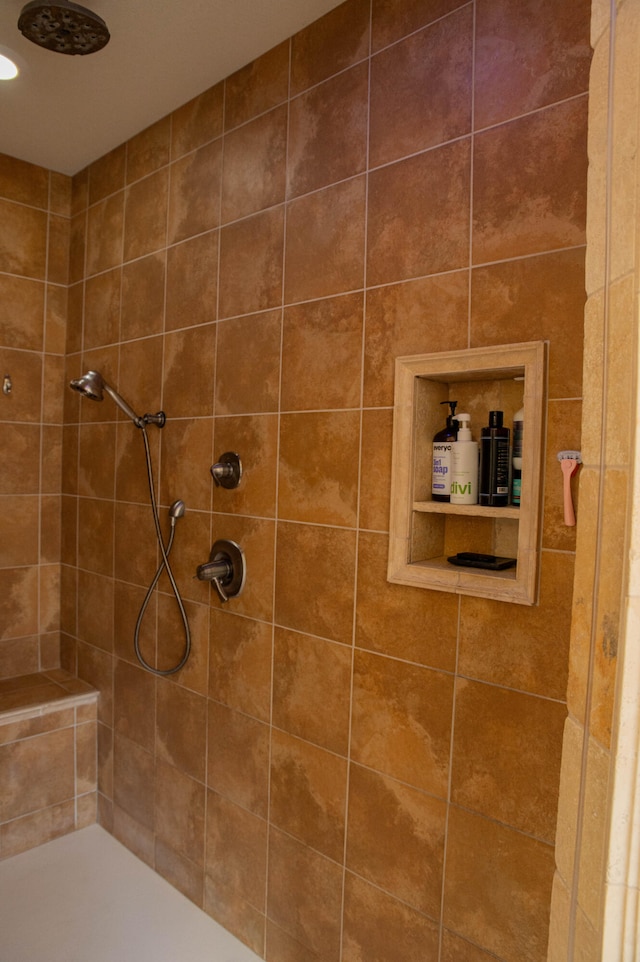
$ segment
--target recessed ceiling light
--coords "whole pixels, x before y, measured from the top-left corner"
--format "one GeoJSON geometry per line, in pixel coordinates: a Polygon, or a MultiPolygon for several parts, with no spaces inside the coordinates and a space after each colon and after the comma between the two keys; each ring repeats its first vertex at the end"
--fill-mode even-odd
{"type": "Polygon", "coordinates": [[[0,80],[9,80],[15,78],[18,74],[18,67],[10,58],[0,53],[0,80]]]}

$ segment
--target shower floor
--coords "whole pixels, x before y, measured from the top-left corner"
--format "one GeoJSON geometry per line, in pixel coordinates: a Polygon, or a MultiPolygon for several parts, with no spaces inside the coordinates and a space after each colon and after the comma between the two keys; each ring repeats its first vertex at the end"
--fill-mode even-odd
{"type": "Polygon", "coordinates": [[[93,825],[0,862],[0,962],[259,962],[259,958],[154,872],[99,826],[93,825]]]}

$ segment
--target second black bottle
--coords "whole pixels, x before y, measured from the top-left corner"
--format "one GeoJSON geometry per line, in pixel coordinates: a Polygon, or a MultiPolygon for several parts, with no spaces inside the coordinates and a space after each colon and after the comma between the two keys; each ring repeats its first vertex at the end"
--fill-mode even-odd
{"type": "Polygon", "coordinates": [[[503,411],[491,411],[489,415],[489,425],[482,429],[480,440],[480,472],[478,494],[478,501],[480,505],[489,506],[507,506],[509,501],[509,471],[510,449],[510,430],[503,426],[503,411]]]}

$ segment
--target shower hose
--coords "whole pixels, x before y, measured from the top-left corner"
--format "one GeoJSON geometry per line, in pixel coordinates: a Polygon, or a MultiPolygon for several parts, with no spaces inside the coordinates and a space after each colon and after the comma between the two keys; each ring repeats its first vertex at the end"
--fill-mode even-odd
{"type": "Polygon", "coordinates": [[[145,451],[148,485],[156,535],[162,558],[161,562],[147,591],[139,612],[134,633],[134,648],[137,659],[144,668],[155,675],[166,676],[176,673],[182,669],[190,656],[191,646],[191,636],[185,608],[169,562],[169,557],[174,539],[176,519],[185,511],[182,502],[174,502],[178,509],[175,513],[170,509],[170,519],[171,527],[168,542],[165,548],[160,525],[154,487],[153,471],[149,443],[144,423],[136,424],[141,428],[145,451]],[[159,669],[152,666],[146,661],[141,651],[139,638],[142,621],[153,592],[162,573],[165,568],[179,609],[184,630],[185,646],[183,656],[175,666],[168,669],[159,669]]]}

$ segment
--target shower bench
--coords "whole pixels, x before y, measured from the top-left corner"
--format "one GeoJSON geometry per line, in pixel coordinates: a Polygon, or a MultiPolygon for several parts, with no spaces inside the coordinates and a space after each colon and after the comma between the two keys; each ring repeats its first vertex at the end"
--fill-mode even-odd
{"type": "Polygon", "coordinates": [[[98,691],[61,668],[0,680],[0,860],[37,846],[47,841],[95,822],[96,818],[97,767],[97,709],[98,691]]]}

